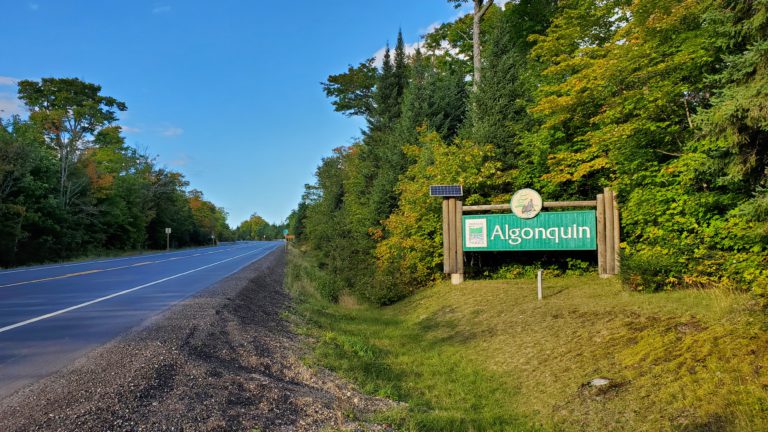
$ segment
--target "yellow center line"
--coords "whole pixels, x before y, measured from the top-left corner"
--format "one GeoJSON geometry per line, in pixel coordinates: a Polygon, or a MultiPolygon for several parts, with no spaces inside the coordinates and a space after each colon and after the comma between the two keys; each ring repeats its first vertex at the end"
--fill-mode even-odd
{"type": "Polygon", "coordinates": [[[28,281],[24,281],[5,285],[0,285],[0,288],[16,286],[25,284],[36,283],[54,280],[62,279],[90,274],[106,271],[112,269],[101,269],[99,270],[92,270],[75,273],[72,273],[59,276],[45,278],[28,281]]]}
{"type": "Polygon", "coordinates": [[[84,275],[88,274],[95,273],[102,271],[102,270],[97,269],[95,270],[91,270],[74,273],[72,273],[64,276],[72,277],[70,276],[77,276],[84,275]]]}
{"type": "Polygon", "coordinates": [[[219,250],[205,253],[199,253],[189,256],[175,257],[162,260],[148,261],[127,265],[103,269],[99,269],[91,270],[51,277],[12,283],[4,285],[0,285],[0,288],[4,288],[23,285],[63,279],[96,273],[116,270],[159,263],[186,258],[190,258],[202,255],[224,252],[226,250],[219,250]]]}

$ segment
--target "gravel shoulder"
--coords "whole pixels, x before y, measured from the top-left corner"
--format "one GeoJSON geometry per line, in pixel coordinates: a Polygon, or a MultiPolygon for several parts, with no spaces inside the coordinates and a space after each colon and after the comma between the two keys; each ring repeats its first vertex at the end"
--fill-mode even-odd
{"type": "Polygon", "coordinates": [[[300,341],[282,316],[290,307],[290,298],[283,288],[285,252],[278,250],[174,307],[141,328],[93,351],[65,369],[0,401],[0,431],[220,431],[258,430],[273,431],[302,431],[352,429],[381,429],[377,425],[355,423],[350,420],[391,406],[390,402],[360,394],[352,386],[326,371],[309,369],[301,363],[302,350],[300,341]]]}

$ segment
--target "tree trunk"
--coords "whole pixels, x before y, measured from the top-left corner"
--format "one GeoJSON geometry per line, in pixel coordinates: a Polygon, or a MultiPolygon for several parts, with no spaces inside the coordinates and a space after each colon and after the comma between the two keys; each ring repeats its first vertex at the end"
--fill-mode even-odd
{"type": "Polygon", "coordinates": [[[68,160],[69,156],[66,147],[63,145],[61,145],[59,153],[60,173],[60,193],[59,198],[62,205],[65,206],[66,199],[65,194],[66,179],[68,174],[68,160]]]}
{"type": "Polygon", "coordinates": [[[493,0],[474,0],[473,29],[473,67],[474,71],[473,78],[473,90],[476,92],[481,78],[481,55],[480,26],[482,18],[493,3],[493,0]]]}

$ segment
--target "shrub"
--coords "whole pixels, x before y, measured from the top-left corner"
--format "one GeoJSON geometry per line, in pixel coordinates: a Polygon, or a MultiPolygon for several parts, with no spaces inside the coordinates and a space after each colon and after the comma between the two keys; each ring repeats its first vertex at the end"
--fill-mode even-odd
{"type": "Polygon", "coordinates": [[[337,303],[341,289],[336,278],[329,276],[327,273],[319,271],[315,271],[313,277],[316,290],[322,298],[330,302],[337,303]]]}
{"type": "Polygon", "coordinates": [[[578,259],[572,258],[567,258],[566,260],[567,268],[565,274],[567,276],[581,276],[596,272],[596,270],[590,262],[578,259]]]}
{"type": "Polygon", "coordinates": [[[622,282],[627,288],[638,291],[644,291],[651,292],[674,288],[679,285],[681,265],[669,256],[659,251],[647,250],[633,254],[622,254],[620,278],[622,282]]]}

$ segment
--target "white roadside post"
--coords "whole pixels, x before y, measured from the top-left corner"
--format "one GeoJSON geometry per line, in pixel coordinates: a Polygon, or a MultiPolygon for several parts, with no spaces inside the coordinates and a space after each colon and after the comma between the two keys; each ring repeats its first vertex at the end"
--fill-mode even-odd
{"type": "Polygon", "coordinates": [[[166,250],[168,251],[170,248],[170,240],[169,242],[170,235],[172,231],[170,227],[167,227],[166,226],[165,231],[167,239],[166,245],[167,244],[166,250]]]}
{"type": "Polygon", "coordinates": [[[542,285],[542,276],[543,270],[539,269],[537,275],[538,299],[540,302],[543,298],[542,285]]]}

